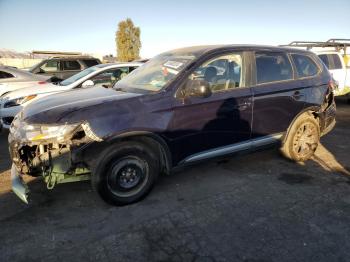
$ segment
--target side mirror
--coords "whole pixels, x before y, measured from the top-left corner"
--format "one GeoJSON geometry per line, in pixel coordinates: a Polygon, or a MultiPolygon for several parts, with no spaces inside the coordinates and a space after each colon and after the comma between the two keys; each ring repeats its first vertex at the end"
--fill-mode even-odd
{"type": "Polygon", "coordinates": [[[87,87],[91,87],[95,85],[93,81],[91,80],[86,80],[86,81],[82,83],[82,87],[85,88],[87,87]]]}
{"type": "Polygon", "coordinates": [[[188,80],[188,81],[185,88],[186,96],[190,96],[201,97],[205,98],[210,97],[212,93],[209,83],[208,81],[197,79],[193,79],[195,80],[188,80]]]}

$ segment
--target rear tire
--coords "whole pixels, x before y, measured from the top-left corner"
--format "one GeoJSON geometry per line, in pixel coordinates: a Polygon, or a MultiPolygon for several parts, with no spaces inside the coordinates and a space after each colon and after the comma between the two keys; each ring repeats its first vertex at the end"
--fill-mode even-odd
{"type": "Polygon", "coordinates": [[[298,117],[292,125],[287,132],[286,136],[282,144],[281,151],[284,156],[294,161],[301,162],[305,161],[311,158],[316,150],[319,143],[320,137],[320,132],[319,121],[309,112],[307,112],[298,117]]]}
{"type": "Polygon", "coordinates": [[[91,181],[93,187],[98,193],[107,203],[119,206],[130,204],[142,200],[151,190],[159,174],[159,161],[155,154],[145,146],[139,143],[129,141],[116,144],[107,149],[101,156],[97,166],[93,172],[91,181]]]}

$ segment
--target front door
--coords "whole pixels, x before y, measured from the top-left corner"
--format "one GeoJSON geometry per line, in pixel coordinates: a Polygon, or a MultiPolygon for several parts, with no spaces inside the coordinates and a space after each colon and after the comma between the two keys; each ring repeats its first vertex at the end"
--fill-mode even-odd
{"type": "MultiPolygon", "coordinates": [[[[174,162],[185,161],[197,154],[201,154],[205,153],[204,157],[211,157],[210,151],[216,151],[221,148],[229,146],[250,139],[252,119],[252,95],[251,90],[246,84],[246,74],[244,53],[238,52],[218,56],[208,60],[200,66],[196,68],[186,81],[190,81],[194,79],[199,79],[207,82],[211,89],[212,94],[208,97],[185,96],[181,99],[176,100],[174,108],[174,117],[172,123],[172,139],[177,152],[174,162]]],[[[181,90],[185,94],[187,90],[181,90]]],[[[199,161],[200,158],[193,158],[199,161]]],[[[187,86],[185,82],[183,86],[187,86]]]]}

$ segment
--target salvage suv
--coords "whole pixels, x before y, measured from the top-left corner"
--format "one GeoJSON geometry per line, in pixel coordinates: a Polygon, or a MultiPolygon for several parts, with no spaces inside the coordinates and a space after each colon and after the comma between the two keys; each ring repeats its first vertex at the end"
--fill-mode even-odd
{"type": "Polygon", "coordinates": [[[333,94],[334,85],[330,73],[316,55],[308,51],[276,47],[238,46],[207,46],[184,48],[160,54],[117,83],[113,89],[93,88],[65,92],[36,101],[26,107],[15,119],[10,129],[9,142],[11,156],[13,163],[11,171],[13,191],[24,201],[28,202],[28,188],[22,179],[23,175],[42,177],[49,189],[60,183],[91,179],[93,187],[105,201],[117,205],[129,204],[140,200],[148,194],[155,183],[159,174],[168,174],[178,167],[242,151],[248,151],[278,143],[286,157],[295,161],[305,161],[312,157],[321,137],[334,127],[336,110],[333,94]]]}
{"type": "Polygon", "coordinates": [[[62,56],[49,58],[42,61],[28,69],[28,71],[34,74],[37,74],[51,76],[51,82],[59,82],[68,78],[76,74],[85,69],[102,63],[99,59],[89,56],[73,56],[62,56]]]}

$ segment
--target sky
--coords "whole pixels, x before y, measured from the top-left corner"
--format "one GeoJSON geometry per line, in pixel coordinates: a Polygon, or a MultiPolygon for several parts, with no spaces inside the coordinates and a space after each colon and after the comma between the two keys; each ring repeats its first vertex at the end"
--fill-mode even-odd
{"type": "Polygon", "coordinates": [[[118,22],[127,18],[131,18],[136,26],[140,27],[142,44],[141,57],[148,58],[165,51],[186,46],[210,44],[265,44],[272,45],[285,44],[295,40],[324,41],[330,38],[350,38],[350,0],[334,0],[330,1],[318,0],[296,0],[292,1],[274,0],[247,0],[243,1],[227,0],[203,0],[199,1],[193,0],[130,0],[89,0],[0,0],[0,48],[11,49],[19,52],[37,50],[70,51],[77,51],[94,54],[116,54],[115,47],[115,33],[117,29],[118,22]]]}

